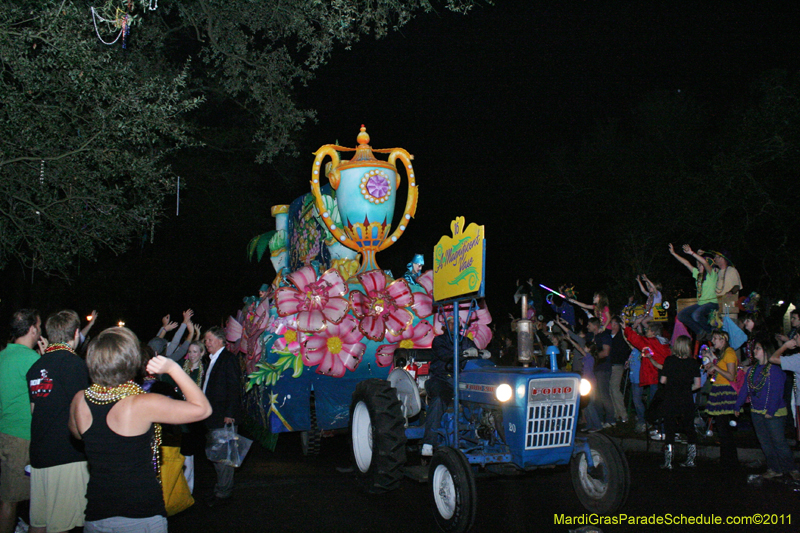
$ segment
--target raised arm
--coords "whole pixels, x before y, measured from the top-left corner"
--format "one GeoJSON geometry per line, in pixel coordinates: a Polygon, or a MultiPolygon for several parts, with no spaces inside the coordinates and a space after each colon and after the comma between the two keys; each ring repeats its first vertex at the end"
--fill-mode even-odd
{"type": "Polygon", "coordinates": [[[686,267],[691,272],[693,271],[694,267],[687,259],[680,255],[675,252],[672,242],[669,245],[669,250],[672,256],[686,267]]]}
{"type": "Polygon", "coordinates": [[[174,400],[162,395],[156,394],[141,395],[137,400],[144,400],[137,408],[137,415],[152,423],[185,424],[203,420],[211,414],[212,410],[211,406],[203,392],[175,361],[163,356],[156,356],[147,363],[147,372],[151,374],[168,374],[180,389],[186,400],[174,400]]]}
{"type": "Polygon", "coordinates": [[[639,286],[640,290],[645,296],[646,296],[650,295],[647,289],[642,282],[642,277],[638,275],[637,274],[636,280],[639,286]]]}
{"type": "Polygon", "coordinates": [[[170,322],[170,315],[168,314],[162,318],[162,326],[159,330],[157,336],[161,338],[165,338],[167,332],[171,331],[177,327],[177,322],[170,322]]]}
{"type": "Polygon", "coordinates": [[[774,364],[780,364],[781,358],[784,353],[788,350],[793,349],[797,347],[797,340],[793,339],[789,340],[783,344],[770,356],[769,361],[774,364]]]}
{"type": "Polygon", "coordinates": [[[587,304],[583,303],[571,298],[568,298],[567,301],[580,307],[589,310],[593,310],[594,306],[590,304],[587,304]]]}
{"type": "Polygon", "coordinates": [[[702,266],[706,273],[712,273],[712,266],[703,255],[703,250],[699,250],[695,253],[686,243],[683,247],[683,251],[695,258],[702,266]]]}
{"type": "Polygon", "coordinates": [[[80,331],[81,337],[81,343],[87,337],[89,332],[95,323],[98,316],[97,310],[93,310],[90,315],[89,321],[85,327],[80,331]]]}

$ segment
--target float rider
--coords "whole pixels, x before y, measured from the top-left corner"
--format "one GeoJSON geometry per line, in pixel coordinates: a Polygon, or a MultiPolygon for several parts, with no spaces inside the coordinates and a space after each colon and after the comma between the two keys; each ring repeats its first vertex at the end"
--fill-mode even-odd
{"type": "Polygon", "coordinates": [[[407,271],[404,275],[405,280],[407,281],[410,286],[418,285],[418,279],[421,274],[422,268],[424,265],[424,256],[421,254],[416,254],[410,263],[407,264],[407,271]]]}

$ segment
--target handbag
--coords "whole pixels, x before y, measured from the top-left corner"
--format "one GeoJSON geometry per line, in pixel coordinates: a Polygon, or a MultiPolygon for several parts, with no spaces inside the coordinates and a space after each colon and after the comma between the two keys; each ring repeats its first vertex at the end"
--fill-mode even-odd
{"type": "Polygon", "coordinates": [[[180,448],[171,446],[161,446],[161,481],[163,494],[167,515],[172,516],[188,508],[194,504],[194,499],[189,489],[187,481],[183,473],[184,456],[180,452],[180,448]]]}
{"type": "Polygon", "coordinates": [[[729,317],[727,311],[722,320],[722,327],[723,331],[727,332],[729,336],[729,343],[730,347],[736,350],[742,346],[747,340],[747,334],[729,317]]]}
{"type": "Polygon", "coordinates": [[[242,463],[251,446],[253,441],[237,434],[233,424],[229,423],[222,428],[218,428],[211,431],[208,438],[206,449],[206,455],[210,461],[224,464],[238,468],[242,463]]]}
{"type": "Polygon", "coordinates": [[[661,424],[665,418],[666,398],[666,389],[663,387],[659,387],[653,397],[645,412],[645,420],[652,425],[661,424]]]}

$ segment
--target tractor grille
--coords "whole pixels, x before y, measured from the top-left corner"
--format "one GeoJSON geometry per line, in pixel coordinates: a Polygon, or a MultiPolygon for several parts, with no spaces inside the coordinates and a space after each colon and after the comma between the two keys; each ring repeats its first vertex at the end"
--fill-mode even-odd
{"type": "Polygon", "coordinates": [[[530,380],[528,390],[528,402],[526,426],[526,450],[543,449],[570,445],[576,421],[576,416],[578,388],[578,380],[574,378],[553,378],[549,379],[530,380]]]}

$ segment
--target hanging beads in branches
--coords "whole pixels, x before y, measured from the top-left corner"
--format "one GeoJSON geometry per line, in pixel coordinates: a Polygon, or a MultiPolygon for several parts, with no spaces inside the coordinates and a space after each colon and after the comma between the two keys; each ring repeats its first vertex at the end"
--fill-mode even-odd
{"type": "MultiPolygon", "coordinates": [[[[131,26],[137,24],[140,20],[140,16],[132,14],[137,4],[132,0],[128,0],[123,8],[115,6],[113,0],[109,0],[103,8],[90,7],[95,32],[101,42],[106,45],[115,45],[122,37],[122,46],[125,50],[129,38],[131,26]],[[101,34],[100,25],[117,33],[116,36],[112,41],[105,40],[101,34]],[[110,14],[113,8],[114,12],[113,18],[110,14]]],[[[138,0],[141,6],[143,11],[153,11],[158,8],[158,4],[157,0],[138,0]]]]}

